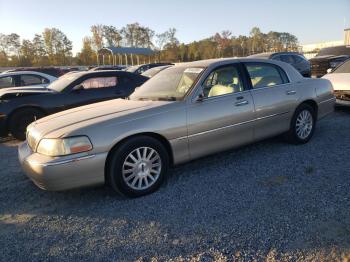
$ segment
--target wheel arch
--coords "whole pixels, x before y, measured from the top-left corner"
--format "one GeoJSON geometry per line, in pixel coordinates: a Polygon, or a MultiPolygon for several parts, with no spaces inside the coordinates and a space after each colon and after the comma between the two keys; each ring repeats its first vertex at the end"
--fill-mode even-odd
{"type": "Polygon", "coordinates": [[[8,124],[10,120],[13,115],[19,111],[30,108],[31,109],[35,109],[40,111],[46,115],[48,114],[46,110],[45,110],[41,107],[37,105],[23,105],[19,107],[18,107],[11,112],[8,116],[7,118],[7,122],[8,124]]]}
{"type": "Polygon", "coordinates": [[[107,178],[106,174],[109,169],[110,161],[110,160],[114,151],[122,144],[126,142],[128,139],[136,137],[147,136],[155,139],[162,143],[162,144],[165,148],[167,152],[168,153],[170,166],[174,165],[174,160],[173,151],[170,143],[164,136],[157,133],[151,132],[141,132],[143,133],[139,133],[128,136],[119,141],[115,144],[113,146],[109,151],[105,162],[105,168],[104,172],[105,176],[105,182],[107,178]]]}
{"type": "Polygon", "coordinates": [[[306,100],[305,100],[300,103],[299,104],[295,110],[296,111],[298,107],[299,107],[303,104],[306,104],[310,106],[314,109],[316,115],[315,116],[316,120],[317,119],[318,113],[318,104],[312,99],[308,99],[306,100]]]}

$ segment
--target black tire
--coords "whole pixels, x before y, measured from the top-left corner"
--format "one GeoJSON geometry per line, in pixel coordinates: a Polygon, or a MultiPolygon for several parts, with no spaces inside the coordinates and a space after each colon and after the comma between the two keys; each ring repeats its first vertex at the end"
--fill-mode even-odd
{"type": "Polygon", "coordinates": [[[304,144],[308,142],[312,137],[314,133],[316,125],[316,121],[317,115],[314,108],[308,104],[301,104],[296,110],[292,118],[290,126],[290,129],[285,135],[286,140],[290,143],[295,144],[304,144]],[[312,118],[312,128],[310,133],[305,138],[301,138],[297,133],[297,128],[296,128],[298,116],[305,110],[309,112],[311,114],[312,118]]]}
{"type": "Polygon", "coordinates": [[[37,109],[33,108],[23,108],[13,113],[9,120],[9,129],[12,136],[19,140],[25,140],[26,138],[26,129],[28,125],[36,120],[46,115],[41,111],[37,109]]]}
{"type": "Polygon", "coordinates": [[[145,136],[137,136],[129,139],[116,148],[111,154],[108,161],[108,165],[106,177],[107,181],[112,188],[117,192],[129,197],[138,197],[149,194],[155,191],[160,187],[164,180],[168,171],[169,165],[169,156],[167,151],[162,143],[156,139],[151,137],[145,136]],[[141,190],[137,190],[129,186],[124,180],[122,171],[123,169],[124,161],[128,158],[129,154],[138,148],[143,148],[141,147],[146,147],[155,150],[158,154],[160,158],[161,164],[160,173],[155,181],[152,185],[146,189],[141,190]]]}

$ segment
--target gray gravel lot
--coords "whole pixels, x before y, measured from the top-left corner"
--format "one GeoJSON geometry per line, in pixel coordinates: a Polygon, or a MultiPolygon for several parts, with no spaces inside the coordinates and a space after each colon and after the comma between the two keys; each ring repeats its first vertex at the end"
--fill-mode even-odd
{"type": "Polygon", "coordinates": [[[250,261],[254,260],[283,261],[350,261],[350,110],[342,109],[318,123],[314,138],[307,145],[297,146],[286,144],[279,137],[231,151],[204,158],[175,168],[165,184],[157,193],[137,199],[123,199],[106,187],[91,188],[66,192],[45,192],[34,186],[21,171],[17,159],[17,143],[12,141],[3,142],[0,146],[0,261],[76,260],[107,261],[126,261],[139,260],[144,261],[183,260],[204,261],[221,260],[250,261]]]}

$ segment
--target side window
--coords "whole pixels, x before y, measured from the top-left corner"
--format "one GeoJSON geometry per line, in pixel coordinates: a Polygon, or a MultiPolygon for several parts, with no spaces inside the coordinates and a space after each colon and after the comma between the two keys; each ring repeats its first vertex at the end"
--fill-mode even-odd
{"type": "Polygon", "coordinates": [[[281,61],[289,64],[293,64],[294,62],[293,57],[290,55],[281,55],[281,59],[280,59],[281,61]]]}
{"type": "Polygon", "coordinates": [[[237,68],[238,67],[230,65],[232,66],[227,66],[216,69],[210,73],[210,74],[204,82],[203,87],[203,92],[205,97],[211,97],[223,95],[233,93],[244,91],[244,87],[237,68]]]}
{"type": "Polygon", "coordinates": [[[13,78],[9,76],[5,77],[0,78],[0,88],[4,88],[13,87],[15,86],[15,82],[14,78],[13,78]]]}
{"type": "Polygon", "coordinates": [[[288,80],[283,70],[278,68],[277,66],[269,65],[271,64],[259,63],[254,63],[252,64],[246,64],[246,67],[248,72],[251,79],[251,82],[254,89],[259,88],[273,86],[288,83],[288,80]]]}
{"type": "Polygon", "coordinates": [[[109,88],[117,86],[118,82],[118,81],[117,77],[94,77],[96,78],[91,78],[83,81],[81,84],[84,88],[85,89],[96,89],[105,88],[109,88]]]}
{"type": "Polygon", "coordinates": [[[301,57],[297,55],[293,55],[293,56],[295,63],[300,63],[304,61],[305,60],[301,57]]]}
{"type": "Polygon", "coordinates": [[[274,60],[281,61],[281,56],[280,55],[276,55],[275,57],[274,55],[272,59],[274,60]]]}
{"type": "Polygon", "coordinates": [[[46,84],[50,82],[47,79],[40,76],[34,75],[21,75],[20,78],[20,86],[26,86],[33,85],[46,84]]]}

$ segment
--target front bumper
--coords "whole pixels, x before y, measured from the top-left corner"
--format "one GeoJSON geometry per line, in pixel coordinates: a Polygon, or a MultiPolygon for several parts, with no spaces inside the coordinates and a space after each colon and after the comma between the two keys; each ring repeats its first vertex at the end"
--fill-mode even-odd
{"type": "Polygon", "coordinates": [[[350,91],[346,90],[336,90],[335,89],[334,94],[336,98],[336,104],[339,105],[346,105],[346,106],[350,105],[350,91]]]}
{"type": "Polygon", "coordinates": [[[61,157],[50,157],[32,152],[26,141],[18,147],[18,154],[20,163],[25,174],[41,189],[53,191],[59,191],[95,185],[102,184],[105,182],[104,172],[107,153],[101,153],[92,155],[86,154],[80,154],[61,157]]]}

